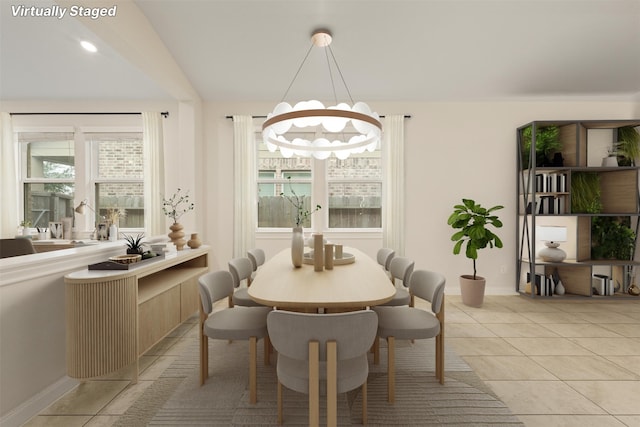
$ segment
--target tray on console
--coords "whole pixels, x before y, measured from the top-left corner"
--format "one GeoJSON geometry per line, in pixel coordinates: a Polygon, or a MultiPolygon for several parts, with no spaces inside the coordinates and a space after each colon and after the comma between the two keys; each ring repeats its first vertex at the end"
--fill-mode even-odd
{"type": "Polygon", "coordinates": [[[88,270],[128,270],[153,261],[164,259],[165,255],[161,254],[150,258],[144,259],[138,262],[129,264],[123,264],[108,260],[88,265],[88,270]]]}

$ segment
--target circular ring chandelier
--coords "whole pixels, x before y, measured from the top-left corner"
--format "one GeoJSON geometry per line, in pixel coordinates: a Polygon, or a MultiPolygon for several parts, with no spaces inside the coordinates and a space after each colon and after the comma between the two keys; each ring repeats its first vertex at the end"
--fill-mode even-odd
{"type": "MultiPolygon", "coordinates": [[[[365,151],[374,151],[380,142],[382,127],[378,114],[371,111],[370,107],[364,102],[355,103],[351,106],[345,103],[337,103],[333,106],[325,107],[319,100],[297,102],[293,107],[288,102],[280,102],[268,116],[262,126],[263,140],[269,151],[274,152],[279,148],[282,156],[288,158],[294,155],[304,157],[312,156],[318,159],[326,159],[333,153],[339,159],[347,159],[351,153],[361,153],[365,151]],[[292,129],[317,128],[320,124],[331,140],[324,137],[311,141],[300,137],[292,137],[288,135],[292,129]],[[345,129],[350,124],[348,134],[352,135],[347,141],[345,129]],[[355,131],[355,136],[351,130],[355,131]]],[[[333,39],[327,30],[316,30],[312,36],[312,46],[325,47],[330,51],[341,78],[342,75],[329,45],[333,39]]],[[[309,51],[298,71],[298,73],[309,55],[309,51]]],[[[327,63],[331,74],[331,68],[327,54],[327,63]]],[[[290,88],[297,77],[297,73],[289,87],[290,88]]],[[[348,93],[347,84],[342,80],[348,93]]]]}

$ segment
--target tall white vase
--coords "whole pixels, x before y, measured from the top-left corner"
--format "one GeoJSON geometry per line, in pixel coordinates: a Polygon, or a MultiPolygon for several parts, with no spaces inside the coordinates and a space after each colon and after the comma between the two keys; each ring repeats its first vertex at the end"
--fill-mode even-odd
{"type": "Polygon", "coordinates": [[[294,227],[293,229],[291,247],[291,257],[293,266],[297,268],[301,267],[302,265],[304,253],[304,244],[303,227],[294,227]]]}

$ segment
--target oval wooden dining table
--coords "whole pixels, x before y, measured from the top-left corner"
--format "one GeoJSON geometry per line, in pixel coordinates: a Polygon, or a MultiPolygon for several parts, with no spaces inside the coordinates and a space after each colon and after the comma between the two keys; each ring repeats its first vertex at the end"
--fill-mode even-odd
{"type": "Polygon", "coordinates": [[[290,248],[283,250],[267,261],[260,267],[248,290],[249,296],[258,303],[279,308],[312,311],[323,309],[327,311],[341,311],[379,305],[388,301],[395,295],[395,288],[381,266],[369,256],[355,248],[345,247],[343,253],[352,255],[356,258],[352,264],[334,265],[333,269],[316,272],[312,264],[303,264],[300,268],[293,267],[290,248]]]}

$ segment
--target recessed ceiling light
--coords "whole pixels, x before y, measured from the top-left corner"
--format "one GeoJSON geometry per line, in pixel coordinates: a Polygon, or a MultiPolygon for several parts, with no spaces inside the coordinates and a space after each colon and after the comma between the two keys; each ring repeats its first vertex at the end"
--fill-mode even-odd
{"type": "Polygon", "coordinates": [[[90,52],[97,52],[97,49],[95,45],[87,41],[81,41],[80,43],[82,47],[86,50],[90,52]]]}

